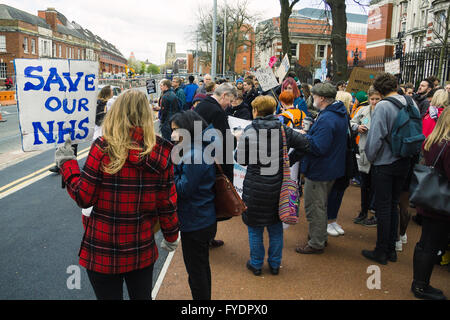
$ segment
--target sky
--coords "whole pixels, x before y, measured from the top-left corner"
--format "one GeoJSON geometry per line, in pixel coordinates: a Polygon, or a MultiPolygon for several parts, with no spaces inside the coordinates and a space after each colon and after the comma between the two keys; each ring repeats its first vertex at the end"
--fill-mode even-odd
{"type": "MultiPolygon", "coordinates": [[[[214,0],[129,0],[123,1],[109,0],[3,0],[2,3],[27,12],[36,16],[39,10],[44,10],[51,7],[63,14],[70,21],[74,21],[117,47],[127,60],[132,52],[138,60],[144,61],[148,59],[151,62],[159,65],[164,63],[166,46],[166,42],[176,42],[176,53],[184,53],[195,48],[195,44],[190,33],[195,29],[198,12],[200,8],[212,8],[214,0]]],[[[278,0],[247,0],[249,12],[258,16],[262,20],[278,16],[280,12],[280,5],[278,0]]],[[[297,10],[308,7],[324,9],[323,0],[302,0],[293,8],[297,10]]],[[[368,9],[360,7],[351,0],[347,0],[347,12],[367,14],[368,9]]],[[[226,1],[231,4],[240,0],[217,0],[218,7],[226,1]]]]}

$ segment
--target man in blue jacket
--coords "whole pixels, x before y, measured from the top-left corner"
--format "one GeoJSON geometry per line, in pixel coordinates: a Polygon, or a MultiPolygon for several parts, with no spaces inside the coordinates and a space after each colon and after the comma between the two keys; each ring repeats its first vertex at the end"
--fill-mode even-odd
{"type": "Polygon", "coordinates": [[[329,83],[319,83],[313,87],[311,91],[314,101],[314,106],[320,110],[318,117],[306,136],[310,144],[310,152],[306,155],[302,161],[302,171],[305,175],[304,197],[306,216],[309,223],[309,240],[307,244],[301,245],[296,248],[297,253],[306,254],[322,253],[327,241],[327,200],[330,192],[336,179],[345,175],[345,160],[347,143],[348,121],[346,108],[343,103],[339,101],[335,101],[336,93],[335,87],[329,83]]]}
{"type": "Polygon", "coordinates": [[[189,84],[184,87],[185,98],[186,102],[184,110],[190,110],[193,104],[193,102],[192,102],[198,88],[199,88],[197,84],[194,83],[195,78],[191,75],[188,79],[189,80],[189,84]]]}

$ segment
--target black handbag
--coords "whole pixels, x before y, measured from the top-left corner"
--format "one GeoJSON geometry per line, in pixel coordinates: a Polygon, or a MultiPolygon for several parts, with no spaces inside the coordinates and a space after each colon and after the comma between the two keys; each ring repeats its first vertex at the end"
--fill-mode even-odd
{"type": "Polygon", "coordinates": [[[447,141],[432,166],[428,166],[417,164],[415,165],[410,186],[410,202],[419,207],[430,210],[443,215],[450,216],[450,182],[447,177],[440,173],[435,167],[439,159],[446,147],[448,142],[447,141]]]}

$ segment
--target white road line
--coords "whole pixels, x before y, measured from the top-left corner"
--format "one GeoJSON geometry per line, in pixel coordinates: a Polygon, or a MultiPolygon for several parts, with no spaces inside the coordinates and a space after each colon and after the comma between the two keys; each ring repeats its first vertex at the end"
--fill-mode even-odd
{"type": "MultiPolygon", "coordinates": [[[[26,187],[48,176],[52,174],[52,172],[47,171],[35,177],[18,184],[4,192],[0,193],[0,199],[2,199],[26,187]]],[[[78,160],[80,160],[86,157],[88,157],[87,156],[89,152],[84,153],[86,154],[82,154],[77,157],[78,160]]]]}
{"type": "Polygon", "coordinates": [[[158,294],[163,281],[167,272],[167,271],[172,259],[175,252],[176,251],[171,251],[173,252],[169,252],[169,253],[162,268],[154,287],[152,291],[152,300],[155,300],[158,294]]]}

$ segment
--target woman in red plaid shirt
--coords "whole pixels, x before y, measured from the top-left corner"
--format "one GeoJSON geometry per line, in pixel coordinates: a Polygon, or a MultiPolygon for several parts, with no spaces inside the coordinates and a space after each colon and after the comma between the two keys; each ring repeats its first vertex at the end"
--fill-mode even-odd
{"type": "Polygon", "coordinates": [[[153,115],[145,94],[136,90],[129,90],[118,97],[111,110],[107,113],[103,125],[103,137],[99,137],[93,144],[81,173],[68,141],[56,151],[56,160],[70,195],[82,209],[94,206],[90,217],[82,217],[85,230],[79,254],[79,264],[86,268],[91,283],[98,299],[123,299],[123,280],[127,283],[130,299],[151,299],[153,266],[158,257],[158,251],[154,236],[155,225],[159,222],[164,238],[162,247],[170,251],[175,249],[178,243],[179,222],[176,211],[177,196],[174,182],[173,167],[170,157],[172,146],[169,142],[155,135],[153,124],[153,115]]]}

